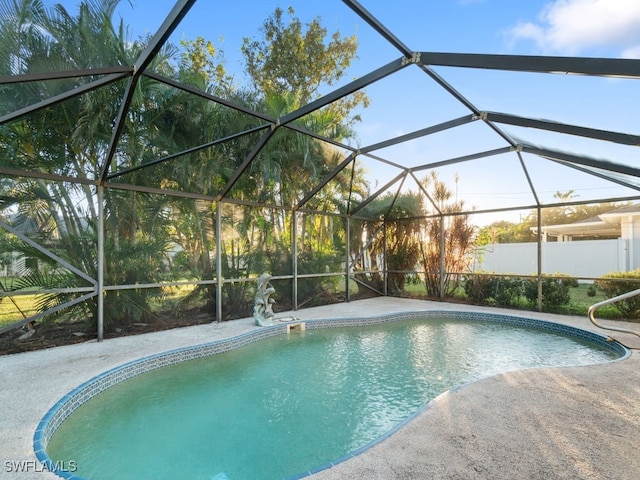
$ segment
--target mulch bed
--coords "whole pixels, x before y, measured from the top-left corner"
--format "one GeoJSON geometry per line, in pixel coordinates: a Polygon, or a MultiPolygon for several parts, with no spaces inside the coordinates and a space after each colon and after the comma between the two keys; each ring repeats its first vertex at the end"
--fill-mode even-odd
{"type": "MultiPolygon", "coordinates": [[[[80,323],[70,323],[59,322],[55,323],[43,323],[34,325],[35,332],[27,338],[20,338],[29,331],[27,327],[20,328],[0,335],[0,355],[4,355],[50,348],[60,346],[81,343],[96,339],[95,327],[92,331],[87,332],[86,326],[80,323]]],[[[121,326],[113,331],[105,331],[104,338],[114,338],[202,324],[211,322],[214,317],[209,314],[196,314],[181,318],[159,317],[147,323],[137,322],[121,326]]]]}
{"type": "MultiPolygon", "coordinates": [[[[96,339],[96,332],[95,327],[88,330],[86,324],[78,322],[59,322],[50,322],[36,323],[33,327],[35,331],[27,338],[23,337],[29,330],[26,326],[0,335],[0,356],[92,341],[96,339]]],[[[195,309],[192,311],[184,312],[178,317],[170,313],[160,314],[145,322],[133,322],[129,324],[120,326],[116,329],[105,329],[104,339],[121,337],[209,323],[215,321],[215,314],[201,310],[195,309]]],[[[302,308],[340,302],[345,300],[339,295],[327,295],[314,298],[304,305],[298,305],[302,308]]],[[[277,302],[274,307],[274,312],[291,311],[293,306],[286,302],[277,302]]],[[[352,297],[352,300],[379,296],[365,289],[352,297]]],[[[238,318],[244,318],[253,315],[249,307],[246,311],[234,311],[238,318]]],[[[232,320],[224,317],[223,321],[232,320]]]]}

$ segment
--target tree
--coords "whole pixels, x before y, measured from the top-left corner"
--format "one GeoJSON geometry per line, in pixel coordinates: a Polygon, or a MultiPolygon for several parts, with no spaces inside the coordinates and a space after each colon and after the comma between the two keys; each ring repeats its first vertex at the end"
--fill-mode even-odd
{"type": "MultiPolygon", "coordinates": [[[[265,112],[275,118],[281,117],[318,97],[322,85],[331,86],[340,80],[356,55],[357,43],[355,36],[343,39],[338,31],[327,40],[328,31],[321,25],[320,18],[315,18],[304,27],[300,19],[294,16],[294,10],[289,8],[289,24],[285,23],[283,10],[278,8],[266,19],[261,28],[262,38],[254,39],[244,38],[241,50],[244,56],[246,72],[253,83],[250,88],[254,93],[250,103],[254,109],[265,112]]],[[[341,160],[335,154],[335,150],[319,141],[308,136],[290,131],[277,132],[250,167],[250,174],[241,180],[245,182],[238,190],[252,193],[252,200],[265,201],[269,200],[278,205],[292,206],[307,193],[309,186],[318,182],[341,160]]],[[[368,99],[362,91],[320,110],[312,112],[295,122],[306,129],[341,142],[354,135],[350,125],[358,118],[350,114],[356,107],[368,105],[368,99]]]]}
{"type": "Polygon", "coordinates": [[[367,256],[372,271],[370,285],[374,288],[382,290],[382,277],[379,272],[384,267],[387,271],[387,286],[392,293],[399,293],[404,291],[406,281],[407,271],[413,271],[419,262],[421,235],[423,226],[424,206],[421,195],[416,192],[409,192],[396,195],[389,194],[376,199],[366,207],[365,216],[373,220],[363,220],[352,238],[352,244],[359,256],[367,248],[362,239],[371,244],[367,256]],[[379,264],[383,258],[386,266],[379,264]]]}
{"type": "MultiPolygon", "coordinates": [[[[288,23],[282,10],[278,8],[263,23],[260,37],[253,39],[245,38],[242,47],[248,77],[252,81],[249,105],[255,110],[264,112],[275,118],[279,118],[319,97],[321,87],[335,85],[342,77],[354,58],[357,46],[355,37],[342,38],[338,32],[329,36],[318,17],[304,25],[290,7],[288,23]]],[[[272,137],[234,187],[234,196],[243,195],[253,201],[288,207],[294,206],[316,185],[343,160],[334,147],[319,140],[282,127],[272,137]]],[[[246,221],[261,225],[260,229],[236,226],[238,230],[252,233],[250,244],[265,246],[255,256],[265,255],[262,264],[272,272],[286,274],[291,272],[291,258],[282,252],[291,251],[291,221],[286,209],[265,208],[252,208],[253,215],[246,221]]],[[[352,125],[358,118],[351,113],[357,106],[366,106],[369,100],[363,92],[358,92],[334,104],[312,112],[297,120],[297,125],[323,136],[342,142],[353,135],[352,125]]],[[[317,223],[307,218],[298,225],[301,230],[300,270],[315,265],[334,265],[341,263],[340,240],[332,228],[333,220],[317,223]],[[321,231],[327,227],[327,234],[318,235],[311,241],[308,231],[317,228],[321,231]]],[[[332,213],[345,213],[349,195],[364,189],[359,185],[345,186],[348,177],[340,173],[332,184],[319,191],[309,203],[332,213]]],[[[308,299],[317,295],[318,282],[308,281],[315,286],[304,292],[308,299]]],[[[356,174],[352,177],[356,183],[364,179],[356,174]]],[[[305,290],[305,279],[298,284],[300,290],[305,290]]]]}
{"type": "MultiPolygon", "coordinates": [[[[114,99],[121,98],[125,83],[120,82],[107,89],[99,89],[15,120],[0,129],[0,145],[11,154],[2,157],[3,166],[44,171],[51,174],[78,178],[80,182],[58,182],[16,177],[11,184],[3,186],[1,208],[8,210],[16,208],[38,228],[30,237],[91,277],[97,279],[97,198],[91,184],[100,174],[118,104],[114,99]]],[[[118,0],[84,1],[79,4],[77,16],[71,15],[61,4],[45,10],[41,2],[25,0],[21,2],[4,1],[0,8],[3,13],[0,65],[5,72],[12,74],[38,73],[117,65],[132,65],[145,45],[139,42],[130,42],[122,22],[116,27],[112,20],[118,0]]],[[[111,191],[105,194],[105,223],[110,234],[105,247],[105,284],[148,283],[156,279],[166,246],[167,232],[157,213],[161,205],[140,201],[141,195],[111,191]]],[[[10,111],[80,86],[86,81],[81,77],[45,82],[32,82],[25,88],[21,83],[4,85],[3,110],[10,111]]],[[[87,286],[83,279],[67,272],[49,257],[25,244],[16,246],[26,256],[37,258],[50,268],[26,273],[21,280],[21,288],[42,289],[87,286]]],[[[148,290],[110,292],[105,297],[105,319],[113,325],[145,318],[149,315],[148,301],[155,293],[148,290]]],[[[129,159],[129,166],[133,166],[147,142],[141,141],[145,134],[138,108],[141,104],[150,105],[149,98],[141,92],[150,82],[140,82],[132,103],[133,107],[118,148],[118,160],[129,159]]],[[[59,312],[68,319],[84,319],[90,326],[97,313],[95,298],[59,312]]],[[[71,293],[55,293],[42,296],[39,309],[43,310],[79,296],[71,293]]],[[[153,67],[166,61],[161,52],[154,60],[153,67]]]]}
{"type": "Polygon", "coordinates": [[[529,221],[524,221],[520,223],[516,223],[504,220],[499,220],[483,227],[478,232],[475,241],[475,246],[482,246],[497,243],[513,243],[532,242],[536,241],[536,234],[531,230],[531,226],[529,221]]]}
{"type": "MultiPolygon", "coordinates": [[[[631,202],[604,202],[606,203],[588,204],[577,204],[561,205],[543,209],[542,212],[542,225],[557,225],[568,224],[591,218],[616,208],[627,206],[631,202]]],[[[556,192],[553,197],[560,203],[576,201],[578,197],[572,189],[566,192],[556,192]]],[[[533,226],[537,226],[537,212],[533,211],[530,215],[533,226]]]]}
{"type": "Polygon", "coordinates": [[[421,254],[427,295],[436,297],[452,295],[459,286],[461,274],[469,270],[469,255],[475,231],[475,227],[469,223],[469,214],[458,213],[465,211],[464,202],[456,199],[452,200],[454,193],[439,179],[436,171],[432,171],[430,175],[426,176],[422,181],[423,186],[439,215],[426,219],[421,246],[421,254]]]}
{"type": "Polygon", "coordinates": [[[181,59],[179,70],[180,80],[185,83],[193,84],[201,89],[218,95],[225,94],[232,94],[234,90],[233,79],[227,75],[224,65],[224,56],[223,52],[215,47],[212,41],[204,39],[201,35],[194,40],[183,39],[180,43],[182,48],[181,59]]]}
{"type": "MultiPolygon", "coordinates": [[[[75,178],[80,182],[63,182],[15,177],[0,183],[0,213],[18,210],[38,227],[32,238],[90,276],[97,278],[97,252],[98,198],[93,185],[99,176],[127,81],[121,81],[30,114],[0,127],[0,146],[4,152],[1,166],[75,178]]],[[[118,140],[110,173],[123,172],[117,181],[141,187],[174,189],[216,197],[253,148],[262,132],[247,135],[206,148],[194,148],[258,126],[261,120],[143,75],[138,81],[118,140]],[[185,154],[138,170],[139,166],[180,152],[185,154]]],[[[185,248],[188,270],[179,273],[209,280],[213,277],[214,220],[213,201],[171,200],[169,196],[139,193],[132,190],[104,190],[105,251],[105,285],[154,283],[167,278],[163,263],[170,239],[185,248]]],[[[129,41],[124,23],[112,22],[118,0],[82,1],[75,16],[59,5],[47,10],[38,0],[0,0],[3,22],[0,26],[0,69],[8,75],[134,64],[146,45],[146,40],[129,41]]],[[[281,127],[227,196],[290,207],[342,160],[331,146],[281,127]]],[[[262,90],[258,85],[239,91],[225,73],[223,55],[207,39],[181,41],[181,48],[167,44],[154,58],[148,68],[206,92],[226,96],[257,110],[270,111],[277,117],[295,109],[315,95],[320,81],[311,70],[288,82],[299,87],[293,92],[262,90]]],[[[235,277],[241,269],[225,272],[239,244],[247,246],[247,256],[234,263],[249,274],[263,244],[285,246],[289,239],[285,209],[245,208],[242,214],[223,218],[223,231],[239,232],[238,243],[222,246],[222,273],[235,277]]],[[[315,53],[317,63],[326,55],[322,82],[332,86],[353,57],[354,39],[343,41],[337,33],[325,47],[326,32],[315,19],[311,30],[303,35],[300,21],[290,30],[305,38],[307,51],[315,53]]],[[[2,111],[13,111],[83,85],[86,77],[0,85],[2,111]]],[[[115,327],[119,322],[144,321],[151,316],[151,297],[161,289],[110,290],[105,297],[105,319],[115,327]]],[[[365,95],[357,94],[339,105],[306,115],[297,124],[322,135],[341,140],[350,136],[351,109],[364,103],[365,95]]],[[[48,279],[31,275],[32,288],[87,286],[71,274],[48,279]]],[[[344,212],[347,196],[361,187],[326,189],[318,198],[344,212]]],[[[96,298],[61,311],[60,315],[90,320],[96,316],[96,298]]],[[[42,305],[70,300],[65,294],[52,294],[42,305]]],[[[213,307],[215,287],[205,286],[209,307],[213,307]]],[[[263,254],[264,261],[276,262],[276,255],[263,254]]],[[[23,246],[24,254],[42,255],[23,246]]],[[[283,32],[289,28],[280,22],[283,32]]]]}
{"type": "MultiPolygon", "coordinates": [[[[518,223],[506,221],[496,221],[480,229],[474,243],[479,246],[495,243],[515,243],[534,242],[538,239],[536,234],[538,214],[537,210],[532,210],[518,223]]],[[[577,204],[561,205],[542,209],[542,225],[560,225],[574,223],[594,217],[611,210],[630,205],[631,202],[605,202],[592,204],[577,204]]],[[[555,192],[554,197],[559,203],[576,201],[577,196],[572,189],[566,192],[555,192]]]]}
{"type": "MultiPolygon", "coordinates": [[[[283,9],[278,8],[265,21],[262,26],[263,39],[244,38],[241,49],[245,58],[246,70],[258,92],[266,98],[274,95],[281,98],[289,97],[290,107],[297,108],[319,97],[319,90],[323,85],[334,86],[342,77],[356,56],[357,40],[355,36],[342,38],[339,32],[334,32],[327,41],[328,32],[322,25],[319,17],[306,24],[306,31],[299,18],[295,17],[293,7],[288,7],[289,23],[285,24],[283,9]]],[[[369,99],[361,90],[325,108],[333,113],[335,125],[350,125],[360,117],[350,117],[350,113],[358,106],[368,107],[369,99]]]]}

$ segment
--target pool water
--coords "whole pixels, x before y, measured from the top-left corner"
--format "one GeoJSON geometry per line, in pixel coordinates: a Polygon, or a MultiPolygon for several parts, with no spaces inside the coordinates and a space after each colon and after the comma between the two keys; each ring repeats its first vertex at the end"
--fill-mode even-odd
{"type": "Polygon", "coordinates": [[[93,480],[103,479],[266,480],[298,476],[336,461],[389,433],[438,395],[454,387],[501,372],[532,367],[580,365],[602,363],[618,357],[613,353],[558,334],[505,325],[481,322],[428,319],[399,321],[369,327],[320,329],[269,338],[229,352],[158,369],[115,385],[78,408],[55,432],[46,450],[54,461],[74,461],[77,467],[76,475],[93,480]]]}

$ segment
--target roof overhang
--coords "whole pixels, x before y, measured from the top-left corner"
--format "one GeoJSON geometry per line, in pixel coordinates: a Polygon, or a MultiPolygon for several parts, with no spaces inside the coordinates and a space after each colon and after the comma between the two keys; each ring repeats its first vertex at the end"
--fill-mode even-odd
{"type": "Polygon", "coordinates": [[[603,221],[591,221],[589,222],[579,222],[571,224],[544,226],[542,228],[542,232],[553,237],[561,236],[582,237],[596,237],[600,236],[605,237],[619,237],[621,232],[619,224],[614,224],[603,221]]]}

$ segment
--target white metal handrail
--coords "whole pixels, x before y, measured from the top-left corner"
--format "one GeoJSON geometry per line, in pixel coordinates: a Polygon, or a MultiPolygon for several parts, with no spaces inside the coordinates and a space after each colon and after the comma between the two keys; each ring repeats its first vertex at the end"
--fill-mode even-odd
{"type": "Polygon", "coordinates": [[[640,333],[629,329],[611,326],[605,326],[598,323],[595,318],[595,311],[599,308],[606,305],[635,296],[640,294],[640,289],[637,289],[605,300],[597,303],[589,307],[588,311],[588,315],[591,322],[598,327],[603,329],[615,331],[632,334],[640,337],[640,333]]]}

